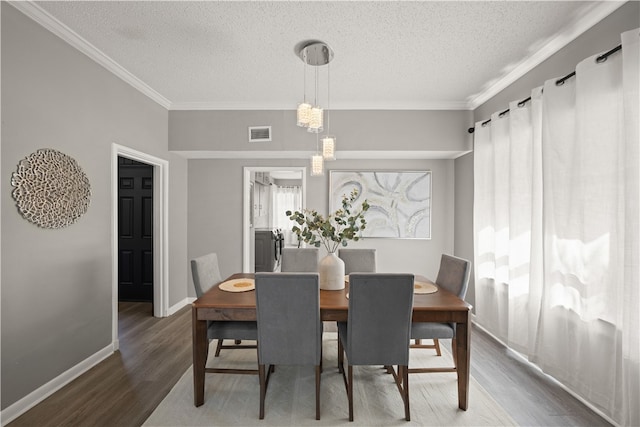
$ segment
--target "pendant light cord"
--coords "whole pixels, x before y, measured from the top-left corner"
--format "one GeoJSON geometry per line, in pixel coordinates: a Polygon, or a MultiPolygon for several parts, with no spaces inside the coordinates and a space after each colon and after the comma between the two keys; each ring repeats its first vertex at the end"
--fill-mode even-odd
{"type": "Polygon", "coordinates": [[[318,88],[318,68],[316,65],[315,70],[315,85],[314,102],[316,109],[318,106],[317,100],[318,88]]]}
{"type": "Polygon", "coordinates": [[[306,99],[306,73],[307,69],[306,52],[303,55],[304,68],[303,69],[303,103],[307,104],[306,99]]]}
{"type": "Polygon", "coordinates": [[[327,118],[327,135],[330,135],[330,110],[331,112],[330,105],[330,61],[327,65],[327,118]]]}

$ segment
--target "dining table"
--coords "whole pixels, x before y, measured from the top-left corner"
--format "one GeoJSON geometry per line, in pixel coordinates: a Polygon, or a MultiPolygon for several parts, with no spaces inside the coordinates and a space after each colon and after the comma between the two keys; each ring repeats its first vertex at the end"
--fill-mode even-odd
{"type": "MultiPolygon", "coordinates": [[[[193,374],[194,392],[194,403],[196,407],[203,405],[204,401],[205,377],[209,343],[207,335],[207,321],[257,321],[255,291],[231,292],[220,289],[219,285],[233,280],[244,279],[254,279],[254,273],[236,273],[214,286],[192,303],[193,374]]],[[[458,408],[467,411],[469,400],[470,360],[470,318],[472,306],[457,296],[439,287],[435,292],[423,294],[414,294],[412,322],[421,322],[456,323],[455,339],[458,394],[458,408]]],[[[348,295],[348,280],[343,290],[320,290],[320,315],[322,321],[347,321],[349,304],[348,295]]],[[[415,275],[416,282],[430,282],[426,277],[415,275]]]]}

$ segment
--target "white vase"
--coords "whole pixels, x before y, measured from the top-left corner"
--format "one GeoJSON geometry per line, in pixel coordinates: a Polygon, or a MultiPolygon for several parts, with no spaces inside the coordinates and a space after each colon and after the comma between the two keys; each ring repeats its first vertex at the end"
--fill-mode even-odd
{"type": "Polygon", "coordinates": [[[319,261],[319,273],[320,289],[325,290],[340,290],[345,288],[345,266],[343,260],[338,257],[335,253],[330,253],[319,261]]]}

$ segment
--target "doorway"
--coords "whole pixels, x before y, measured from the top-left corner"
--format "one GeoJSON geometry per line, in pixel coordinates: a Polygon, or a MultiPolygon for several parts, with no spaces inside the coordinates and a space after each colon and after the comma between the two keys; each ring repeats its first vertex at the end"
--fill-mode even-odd
{"type": "Polygon", "coordinates": [[[278,186],[279,182],[295,181],[300,188],[301,209],[306,207],[306,167],[244,167],[243,194],[243,272],[255,272],[255,233],[257,229],[265,228],[267,230],[275,228],[270,208],[266,208],[264,202],[260,205],[262,195],[272,198],[272,190],[260,192],[256,191],[263,186],[278,186]]]}
{"type": "Polygon", "coordinates": [[[118,191],[118,157],[130,159],[152,166],[153,170],[153,233],[153,247],[152,251],[153,265],[153,317],[165,317],[169,315],[168,298],[168,233],[168,170],[169,164],[166,160],[114,143],[111,150],[111,214],[112,222],[111,226],[112,270],[112,341],[114,351],[119,349],[118,328],[118,300],[119,248],[118,191]]]}

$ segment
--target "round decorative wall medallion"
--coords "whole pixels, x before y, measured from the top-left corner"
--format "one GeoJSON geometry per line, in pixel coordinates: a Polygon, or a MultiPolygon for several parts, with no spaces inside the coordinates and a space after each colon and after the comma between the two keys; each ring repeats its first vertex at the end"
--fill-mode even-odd
{"type": "Polygon", "coordinates": [[[17,171],[13,173],[11,182],[14,189],[12,193],[18,208],[24,218],[41,227],[50,229],[61,228],[71,225],[87,211],[90,201],[91,194],[89,181],[82,169],[72,157],[53,149],[40,149],[19,161],[17,171]]]}

